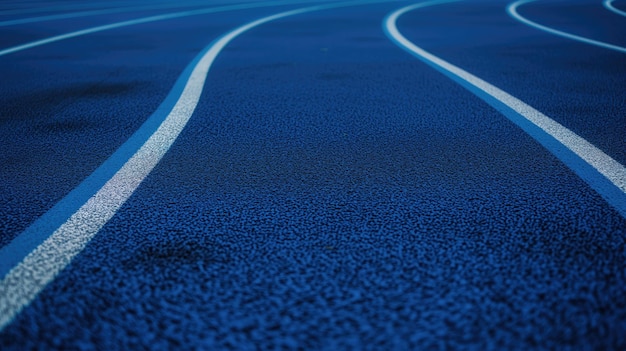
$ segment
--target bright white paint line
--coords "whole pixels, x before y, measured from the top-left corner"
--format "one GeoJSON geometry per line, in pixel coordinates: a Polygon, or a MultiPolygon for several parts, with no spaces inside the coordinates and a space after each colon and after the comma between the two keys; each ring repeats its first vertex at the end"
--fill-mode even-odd
{"type": "Polygon", "coordinates": [[[109,14],[143,11],[189,7],[196,7],[207,4],[204,2],[199,3],[195,2],[183,3],[177,2],[178,3],[154,4],[146,6],[119,7],[85,11],[76,11],[72,12],[48,15],[0,21],[0,26],[9,26],[30,23],[34,23],[57,20],[61,19],[76,18],[109,14]]]}
{"type": "Polygon", "coordinates": [[[59,35],[31,42],[0,50],[0,56],[6,55],[39,46],[63,40],[113,29],[134,25],[152,22],[205,14],[237,10],[284,5],[309,3],[320,1],[310,0],[295,1],[282,1],[256,2],[233,5],[206,8],[195,10],[185,11],[152,16],[109,24],[85,29],[59,35]]]}
{"type": "MultiPolygon", "coordinates": [[[[18,6],[22,6],[22,8],[16,8],[7,3],[3,2],[1,4],[9,8],[0,11],[0,15],[5,16],[32,13],[67,11],[108,8],[120,6],[129,6],[134,4],[136,2],[122,1],[115,2],[111,1],[105,2],[106,1],[98,2],[88,1],[78,2],[71,4],[67,4],[67,2],[61,2],[55,3],[46,1],[44,6],[36,6],[39,4],[32,4],[30,5],[22,1],[18,2],[18,6]]],[[[158,4],[163,2],[153,2],[153,4],[158,4]]]]}
{"type": "Polygon", "coordinates": [[[617,8],[613,5],[613,2],[616,0],[605,0],[603,3],[606,8],[611,11],[617,14],[624,16],[626,16],[626,11],[621,10],[617,8]]]}
{"type": "Polygon", "coordinates": [[[626,53],[626,48],[619,46],[583,37],[557,30],[537,23],[529,20],[518,13],[517,10],[521,5],[536,1],[538,0],[521,0],[510,4],[507,8],[507,12],[514,18],[523,23],[540,30],[563,37],[577,41],[613,50],[624,53],[626,53]]]}
{"type": "MultiPolygon", "coordinates": [[[[0,27],[5,26],[9,26],[21,24],[42,22],[63,19],[96,16],[110,14],[167,9],[190,7],[198,7],[206,4],[206,2],[182,2],[159,4],[155,4],[148,6],[137,6],[129,7],[109,8],[105,9],[65,13],[41,16],[0,21],[0,27]]],[[[220,7],[214,6],[212,8],[229,8],[232,6],[248,6],[245,8],[267,6],[266,4],[273,6],[278,5],[301,4],[309,2],[323,2],[321,1],[303,1],[293,0],[291,1],[285,1],[266,3],[245,3],[229,5],[228,6],[220,5],[220,7]]]]}
{"type": "Polygon", "coordinates": [[[91,239],[116,212],[157,164],[170,147],[187,122],[193,112],[201,94],[208,70],[216,56],[227,43],[242,32],[262,23],[257,21],[230,33],[215,43],[195,67],[179,99],[173,109],[164,122],[131,159],[86,203],[46,240],[27,256],[23,261],[10,271],[0,283],[0,330],[10,322],[19,311],[25,306],[80,252],[91,239]]]}
{"type": "Polygon", "coordinates": [[[243,33],[262,24],[278,19],[303,13],[327,9],[376,3],[384,0],[344,2],[315,6],[284,12],[256,20],[227,33],[212,44],[193,69],[176,103],[162,124],[128,161],[124,164],[120,170],[64,223],[6,274],[0,283],[0,331],[4,329],[24,307],[28,305],[48,283],[52,281],[84,248],[103,226],[110,220],[157,164],[175,141],[193,113],[201,95],[209,69],[217,56],[228,43],[243,33]]]}
{"type": "MultiPolygon", "coordinates": [[[[385,30],[397,44],[418,57],[438,68],[469,84],[472,88],[480,91],[499,101],[558,141],[595,169],[621,191],[622,198],[626,191],[626,168],[618,162],[590,143],[570,130],[517,98],[462,69],[447,62],[415,45],[400,33],[397,27],[397,19],[405,13],[422,7],[456,1],[457,0],[441,0],[416,4],[399,9],[388,16],[384,23],[385,30]]],[[[624,200],[618,200],[622,206],[624,200]]]]}
{"type": "Polygon", "coordinates": [[[152,170],[171,146],[190,118],[199,100],[211,64],[225,45],[243,32],[269,21],[303,12],[303,9],[281,13],[252,22],[227,34],[214,43],[198,63],[194,69],[178,101],[166,119],[153,135],[99,191],[46,240],[32,252],[0,282],[0,331],[25,306],[80,252],[91,239],[117,211],[152,170]]]}

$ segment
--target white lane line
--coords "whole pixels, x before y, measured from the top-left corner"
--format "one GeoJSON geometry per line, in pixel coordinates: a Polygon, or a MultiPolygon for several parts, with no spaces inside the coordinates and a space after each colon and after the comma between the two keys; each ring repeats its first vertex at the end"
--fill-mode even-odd
{"type": "Polygon", "coordinates": [[[143,10],[153,10],[177,8],[190,7],[194,7],[203,5],[207,2],[200,3],[195,2],[191,3],[185,3],[163,4],[144,6],[123,7],[102,9],[96,10],[74,12],[57,14],[40,16],[8,20],[0,21],[0,27],[31,23],[36,23],[41,22],[72,18],[76,18],[101,15],[140,11],[143,10]]]}
{"type": "Polygon", "coordinates": [[[0,15],[11,15],[33,13],[49,12],[60,11],[83,10],[87,9],[100,8],[110,6],[115,6],[129,4],[126,2],[107,2],[109,3],[102,2],[91,2],[87,3],[85,2],[77,4],[69,4],[61,2],[56,4],[54,3],[46,3],[47,6],[43,7],[37,6],[26,6],[19,8],[12,8],[8,9],[0,10],[0,15]]]}
{"type": "MultiPolygon", "coordinates": [[[[190,63],[179,77],[167,96],[158,108],[126,142],[121,146],[114,153],[75,188],[15,238],[8,244],[0,248],[0,280],[5,275],[57,229],[109,180],[121,167],[140,147],[154,132],[167,116],[178,99],[196,63],[201,57],[197,56],[195,60],[190,63]]],[[[210,9],[206,12],[222,11],[226,9],[245,9],[263,6],[292,4],[285,0],[262,3],[238,4],[234,7],[230,6],[210,9]]],[[[321,2],[313,0],[316,4],[321,2]]]]}
{"type": "Polygon", "coordinates": [[[617,8],[613,5],[613,2],[616,0],[605,0],[603,3],[605,7],[606,8],[611,11],[617,14],[624,16],[626,16],[626,11],[621,10],[617,8]]]}
{"type": "Polygon", "coordinates": [[[540,30],[563,37],[577,41],[625,53],[626,53],[626,48],[620,46],[607,43],[571,34],[548,27],[529,20],[518,13],[517,10],[521,5],[536,1],[538,0],[519,0],[507,6],[507,12],[514,18],[523,23],[540,30]]]}
{"type": "Polygon", "coordinates": [[[304,8],[283,12],[251,22],[228,33],[216,40],[203,54],[192,71],[177,102],[161,125],[128,161],[101,188],[64,223],[6,274],[0,283],[0,332],[4,329],[39,293],[48,284],[79,254],[93,237],[113,216],[126,201],[169,149],[185,126],[195,109],[200,97],[209,70],[216,57],[227,44],[238,36],[251,29],[265,23],[278,19],[299,14],[327,9],[385,2],[385,0],[367,0],[335,3],[304,8]]]}
{"type": "Polygon", "coordinates": [[[255,8],[308,3],[318,3],[321,1],[311,0],[303,0],[299,1],[289,0],[283,1],[255,2],[224,6],[207,8],[152,16],[131,20],[124,21],[85,29],[51,37],[31,42],[0,50],[0,56],[6,55],[39,46],[63,40],[104,31],[128,26],[158,21],[178,18],[212,13],[255,8]]]}
{"type": "MultiPolygon", "coordinates": [[[[5,26],[9,26],[21,24],[34,23],[63,19],[84,17],[111,14],[133,12],[147,10],[154,10],[178,8],[191,7],[197,7],[206,5],[206,1],[200,2],[195,1],[191,2],[182,2],[147,5],[142,6],[122,7],[102,9],[86,11],[74,12],[41,16],[17,19],[0,21],[0,27],[5,26]]],[[[294,4],[294,1],[289,2],[294,4]]],[[[296,3],[302,3],[301,1],[296,3]]]]}
{"type": "MultiPolygon", "coordinates": [[[[69,4],[66,2],[53,3],[45,2],[46,7],[36,6],[29,6],[27,5],[23,7],[0,10],[0,15],[4,16],[7,15],[15,15],[33,13],[80,10],[95,9],[100,9],[121,6],[130,6],[139,4],[141,2],[135,2],[121,1],[115,2],[109,1],[111,2],[80,2],[77,4],[69,4]]],[[[157,2],[157,4],[164,3],[162,2],[157,2]]]]}
{"type": "Polygon", "coordinates": [[[536,139],[558,157],[596,190],[626,218],[626,168],[618,162],[590,143],[567,128],[520,100],[500,89],[462,69],[432,54],[417,46],[401,34],[396,24],[399,17],[407,12],[423,7],[452,2],[459,0],[438,0],[416,4],[402,8],[390,14],[384,21],[384,29],[388,36],[399,46],[423,61],[455,80],[502,112],[510,119],[536,139]],[[571,154],[565,154],[560,150],[563,146],[574,154],[577,159],[572,159],[571,154]],[[538,134],[536,129],[528,128],[528,122],[544,133],[538,134]],[[509,108],[503,112],[503,107],[509,108]]]}

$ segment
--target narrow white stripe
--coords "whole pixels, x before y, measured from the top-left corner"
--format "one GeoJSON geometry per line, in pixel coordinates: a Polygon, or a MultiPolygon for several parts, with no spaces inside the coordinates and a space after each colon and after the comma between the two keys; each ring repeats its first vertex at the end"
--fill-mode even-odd
{"type": "Polygon", "coordinates": [[[386,0],[366,0],[335,3],[304,8],[284,12],[257,20],[233,30],[216,41],[195,66],[177,102],[160,127],[106,184],[75,213],[49,237],[6,274],[0,283],[0,331],[6,327],[24,307],[28,305],[47,284],[79,254],[93,237],[119,209],[156,165],[169,149],[190,118],[199,100],[210,67],[221,50],[232,40],[243,33],[259,25],[281,18],[319,10],[381,2],[386,0]]]}
{"type": "Polygon", "coordinates": [[[115,6],[127,4],[128,3],[112,2],[106,3],[102,2],[73,4],[69,5],[67,3],[60,2],[58,3],[44,3],[48,6],[43,7],[37,6],[40,4],[33,4],[36,6],[28,5],[18,8],[13,7],[9,9],[0,10],[0,15],[16,15],[20,14],[48,12],[62,11],[81,10],[97,8],[101,8],[109,6],[115,6]]]}
{"type": "Polygon", "coordinates": [[[626,11],[623,11],[615,7],[614,8],[613,2],[616,0],[605,0],[603,3],[606,8],[611,11],[617,14],[624,16],[626,16],[626,11]]]}
{"type": "Polygon", "coordinates": [[[9,26],[21,24],[42,22],[63,19],[74,18],[112,14],[138,11],[143,10],[154,10],[174,8],[191,7],[197,6],[197,3],[182,3],[184,4],[177,3],[173,4],[167,3],[169,4],[164,4],[145,6],[122,7],[118,8],[111,8],[96,10],[73,12],[49,15],[15,19],[0,21],[0,26],[9,26]]]}
{"type": "Polygon", "coordinates": [[[0,331],[25,306],[80,252],[91,239],[118,210],[156,165],[168,150],[191,116],[199,100],[208,71],[215,58],[227,43],[242,33],[254,27],[275,19],[299,13],[303,10],[295,10],[268,17],[252,22],[229,33],[216,42],[202,58],[194,69],[178,101],[164,122],[132,158],[103,187],[64,224],[17,266],[11,270],[0,284],[0,331]]]}
{"type": "Polygon", "coordinates": [[[76,4],[68,4],[67,2],[51,3],[46,2],[44,7],[37,6],[40,4],[27,5],[21,8],[15,8],[0,10],[0,15],[4,16],[7,15],[15,15],[20,14],[62,11],[82,10],[98,8],[109,8],[119,6],[129,6],[138,4],[139,2],[118,1],[120,2],[83,2],[76,4]]]}
{"type": "MultiPolygon", "coordinates": [[[[16,19],[10,20],[0,21],[0,26],[10,26],[20,24],[33,23],[63,19],[85,17],[119,13],[134,12],[142,10],[154,10],[189,7],[196,7],[207,4],[204,2],[188,2],[182,3],[179,2],[175,3],[155,4],[147,6],[138,6],[128,7],[110,8],[99,10],[82,11],[33,17],[16,19]]],[[[300,4],[312,1],[300,1],[294,0],[280,2],[277,4],[291,4],[295,3],[300,4]]],[[[259,3],[247,2],[246,4],[257,6],[259,6],[259,3]]],[[[237,4],[238,7],[244,4],[241,4],[237,4]]],[[[323,2],[321,1],[313,1],[316,2],[323,2]]]]}
{"type": "Polygon", "coordinates": [[[521,22],[540,30],[560,36],[577,41],[601,47],[613,50],[624,53],[626,53],[626,48],[619,46],[571,34],[551,28],[541,25],[535,22],[529,20],[521,16],[517,11],[518,7],[524,4],[536,1],[538,0],[521,0],[510,4],[507,8],[507,12],[514,18],[521,22]]]}
{"type": "Polygon", "coordinates": [[[158,21],[191,16],[219,12],[246,9],[293,4],[295,3],[299,4],[321,2],[313,0],[292,1],[282,1],[256,2],[233,5],[200,9],[152,16],[109,24],[85,29],[64,34],[12,47],[6,49],[0,50],[0,56],[6,55],[27,49],[59,41],[85,35],[127,26],[158,21]]]}
{"type": "Polygon", "coordinates": [[[501,102],[553,137],[597,170],[623,192],[626,193],[626,168],[618,162],[584,139],[562,125],[513,96],[483,80],[433,55],[412,43],[399,32],[396,24],[398,17],[409,11],[422,7],[451,1],[438,1],[422,3],[402,8],[392,13],[385,22],[385,26],[389,34],[401,45],[415,54],[453,74],[501,102]]]}

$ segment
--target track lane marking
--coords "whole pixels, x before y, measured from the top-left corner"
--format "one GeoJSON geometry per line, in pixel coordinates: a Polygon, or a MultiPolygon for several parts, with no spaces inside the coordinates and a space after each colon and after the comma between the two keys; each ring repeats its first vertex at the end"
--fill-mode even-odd
{"type": "Polygon", "coordinates": [[[191,62],[164,102],[141,128],[86,180],[24,232],[0,251],[0,332],[70,263],[128,199],[170,148],[192,115],[198,102],[209,70],[216,57],[227,44],[241,34],[264,23],[286,17],[321,10],[386,2],[390,0],[361,0],[320,5],[283,12],[256,20],[229,32],[216,40],[191,62]],[[23,245],[34,245],[35,249],[25,252],[23,245]],[[47,221],[54,223],[63,221],[57,229],[47,221]],[[104,185],[92,192],[93,188],[103,181],[104,185]],[[69,210],[76,205],[81,206],[74,212],[69,210]],[[46,233],[51,227],[54,232],[46,233]],[[87,200],[81,203],[85,195],[87,200]],[[116,168],[122,162],[121,168],[116,168]],[[21,251],[16,255],[15,250],[21,251]],[[28,233],[36,237],[29,237],[28,233]]]}
{"type": "MultiPolygon", "coordinates": [[[[16,8],[0,10],[0,15],[4,16],[7,15],[15,15],[33,13],[64,11],[78,10],[99,9],[116,6],[130,5],[131,6],[141,3],[142,2],[130,2],[126,1],[108,2],[102,1],[104,2],[83,2],[79,5],[75,4],[68,4],[67,2],[49,3],[45,2],[46,7],[30,6],[32,7],[25,6],[21,8],[16,8]]],[[[160,4],[164,2],[156,2],[160,4]]]]}
{"type": "Polygon", "coordinates": [[[626,48],[620,46],[607,43],[591,39],[561,31],[536,23],[520,15],[517,10],[520,6],[528,3],[538,1],[536,0],[520,0],[507,5],[507,13],[515,19],[523,23],[540,30],[563,37],[577,41],[605,48],[624,53],[626,53],[626,48]]]}
{"type": "MultiPolygon", "coordinates": [[[[0,279],[4,275],[49,236],[57,228],[61,225],[91,197],[101,187],[105,184],[139,148],[157,129],[174,106],[191,74],[192,69],[199,59],[198,55],[185,69],[174,85],[172,89],[158,108],[130,138],[122,145],[99,167],[75,188],[43,215],[34,222],[8,244],[0,248],[0,279]]],[[[254,8],[262,6],[276,6],[292,4],[293,0],[280,0],[260,3],[245,3],[231,6],[210,8],[201,10],[207,13],[254,8]]],[[[110,29],[100,26],[100,30],[110,29]]],[[[124,25],[131,25],[125,20],[124,25]]],[[[306,1],[297,1],[298,4],[306,1]]],[[[313,0],[309,2],[319,2],[313,0]]]]}
{"type": "MultiPolygon", "coordinates": [[[[173,108],[191,74],[192,69],[199,59],[199,55],[188,65],[176,81],[172,89],[158,108],[131,137],[114,152],[108,159],[83,181],[58,202],[49,210],[31,224],[8,244],[0,248],[0,279],[2,277],[48,237],[85,203],[105,184],[156,130],[173,108]]],[[[283,5],[290,1],[283,0],[260,3],[252,3],[252,7],[263,6],[283,5]]],[[[227,7],[229,9],[247,9],[246,3],[227,7]]],[[[219,7],[206,10],[214,10],[221,11],[226,7],[219,7]]],[[[384,0],[373,0],[370,2],[384,2],[384,0]]],[[[302,4],[305,1],[297,1],[302,4]]]]}
{"type": "Polygon", "coordinates": [[[31,23],[35,23],[62,19],[75,18],[121,13],[148,10],[153,10],[177,8],[190,7],[199,7],[201,3],[194,2],[187,4],[159,4],[148,6],[140,6],[124,7],[100,9],[96,10],[82,11],[31,17],[0,21],[0,27],[31,23]]]}
{"type": "Polygon", "coordinates": [[[0,50],[0,56],[2,56],[35,47],[63,40],[113,29],[134,25],[153,22],[184,17],[206,14],[221,12],[255,8],[310,3],[318,3],[321,1],[315,0],[303,0],[299,1],[289,0],[278,0],[280,1],[259,2],[255,2],[232,5],[213,7],[206,8],[145,17],[132,20],[123,21],[95,27],[88,28],[59,35],[23,44],[0,50]]]}
{"type": "MultiPolygon", "coordinates": [[[[63,19],[85,17],[109,14],[123,13],[141,11],[145,10],[145,11],[166,9],[190,7],[200,7],[207,3],[194,1],[195,2],[177,3],[169,3],[140,6],[121,7],[84,11],[49,15],[0,21],[0,27],[31,23],[35,23],[63,19]]],[[[300,4],[304,1],[285,1],[285,4],[300,4]]],[[[238,5],[247,4],[245,3],[240,3],[238,5]]],[[[314,2],[323,2],[323,0],[314,2]]]]}
{"type": "Polygon", "coordinates": [[[626,16],[626,11],[623,11],[617,8],[613,5],[613,2],[616,0],[605,0],[603,3],[604,7],[611,11],[622,16],[626,16]]]}
{"type": "Polygon", "coordinates": [[[124,4],[126,2],[111,2],[107,3],[103,2],[97,2],[83,3],[77,6],[76,4],[70,4],[60,2],[56,3],[46,3],[47,7],[31,6],[25,6],[21,8],[15,8],[0,10],[0,15],[4,16],[7,15],[15,15],[42,12],[50,12],[70,10],[84,10],[89,9],[106,7],[107,5],[111,6],[111,5],[115,6],[124,4]]]}
{"type": "Polygon", "coordinates": [[[424,7],[459,1],[460,0],[435,0],[404,7],[389,14],[383,22],[383,28],[388,37],[397,45],[411,54],[452,79],[494,107],[539,142],[584,180],[623,216],[626,218],[626,168],[618,162],[590,143],[567,128],[520,100],[487,82],[456,66],[432,54],[417,46],[401,34],[397,27],[397,19],[402,15],[410,11],[424,7]]]}

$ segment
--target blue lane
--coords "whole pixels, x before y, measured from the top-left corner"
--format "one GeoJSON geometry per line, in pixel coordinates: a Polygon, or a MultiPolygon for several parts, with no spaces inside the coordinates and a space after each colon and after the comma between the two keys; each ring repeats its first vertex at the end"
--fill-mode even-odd
{"type": "MultiPolygon", "coordinates": [[[[510,93],[562,124],[596,146],[622,164],[626,164],[626,91],[620,87],[626,86],[626,55],[553,35],[528,26],[515,20],[505,13],[505,3],[483,2],[477,3],[459,2],[454,4],[436,6],[413,12],[402,17],[399,23],[408,39],[432,53],[510,93]]],[[[611,32],[604,25],[597,25],[597,17],[591,17],[589,25],[585,25],[588,16],[580,16],[578,23],[579,28],[599,28],[593,39],[602,40],[604,35],[611,32]]],[[[543,12],[536,20],[548,27],[563,15],[557,9],[543,12]]],[[[626,21],[621,21],[621,25],[614,28],[615,33],[625,32],[626,21]]],[[[526,7],[531,8],[540,2],[520,6],[520,13],[525,14],[526,7]]],[[[617,17],[597,4],[597,8],[608,17],[617,17]]],[[[535,15],[528,14],[529,19],[535,20],[535,15]]]]}
{"type": "Polygon", "coordinates": [[[586,37],[590,39],[602,41],[615,45],[626,47],[626,21],[624,17],[615,14],[604,7],[601,1],[580,1],[576,2],[566,1],[538,1],[520,6],[519,11],[523,16],[535,22],[563,31],[573,34],[586,37]]]}
{"type": "Polygon", "coordinates": [[[622,12],[626,12],[626,3],[622,0],[618,0],[620,1],[613,1],[612,3],[613,7],[622,12]]]}
{"type": "Polygon", "coordinates": [[[122,28],[59,42],[0,57],[2,63],[3,83],[0,87],[0,144],[3,151],[0,155],[0,225],[0,246],[4,246],[73,189],[116,150],[158,107],[184,68],[200,50],[225,31],[258,15],[276,9],[257,9],[254,13],[242,14],[222,13],[217,16],[203,16],[192,24],[185,19],[170,20],[166,26],[153,23],[140,25],[128,31],[122,28]]]}
{"type": "MultiPolygon", "coordinates": [[[[304,15],[264,25],[235,40],[219,57],[210,73],[201,103],[177,142],[131,199],[76,260],[0,336],[2,349],[90,347],[121,349],[155,348],[262,349],[426,349],[442,347],[474,349],[585,348],[618,349],[624,346],[626,274],[624,268],[626,222],[593,191],[547,151],[484,102],[390,43],[379,28],[382,18],[398,5],[387,4],[304,15]]],[[[467,52],[473,41],[449,43],[467,52]]],[[[485,19],[501,20],[501,13],[485,19]]],[[[189,26],[205,23],[195,18],[189,26]]]]}

